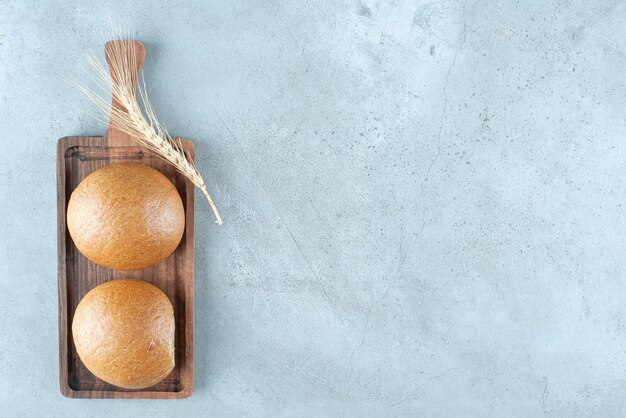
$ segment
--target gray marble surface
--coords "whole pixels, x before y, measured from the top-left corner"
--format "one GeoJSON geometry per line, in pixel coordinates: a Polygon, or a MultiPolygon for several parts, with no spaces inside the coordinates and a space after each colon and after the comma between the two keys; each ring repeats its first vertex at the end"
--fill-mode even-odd
{"type": "Polygon", "coordinates": [[[622,1],[388,1],[264,2],[210,1],[0,1],[0,252],[0,416],[132,416],[136,417],[273,416],[621,416],[626,408],[626,252],[625,227],[626,3],[622,1]],[[217,227],[205,202],[196,201],[196,390],[191,398],[179,401],[72,400],[61,397],[58,386],[55,165],[55,143],[62,135],[101,135],[105,127],[84,115],[94,108],[62,79],[71,75],[83,80],[81,52],[88,48],[101,49],[112,20],[137,33],[149,50],[144,74],[157,112],[171,132],[196,142],[199,165],[226,221],[217,227]]]}

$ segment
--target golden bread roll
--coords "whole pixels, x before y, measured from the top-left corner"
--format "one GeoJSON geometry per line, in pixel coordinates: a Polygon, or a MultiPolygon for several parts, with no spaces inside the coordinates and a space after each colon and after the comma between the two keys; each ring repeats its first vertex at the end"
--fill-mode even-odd
{"type": "Polygon", "coordinates": [[[174,354],[175,326],[173,307],[167,296],[157,287],[147,282],[133,279],[118,279],[99,285],[86,294],[75,310],[72,326],[73,339],[78,355],[85,366],[97,377],[113,385],[130,389],[138,389],[152,386],[164,379],[173,369],[175,362],[174,354]]]}
{"type": "Polygon", "coordinates": [[[89,259],[108,268],[119,270],[140,270],[154,265],[165,259],[176,249],[183,235],[185,224],[185,215],[182,200],[173,184],[159,171],[140,164],[121,163],[108,166],[95,171],[86,177],[73,192],[68,203],[67,216],[67,227],[78,250],[89,259]]]}

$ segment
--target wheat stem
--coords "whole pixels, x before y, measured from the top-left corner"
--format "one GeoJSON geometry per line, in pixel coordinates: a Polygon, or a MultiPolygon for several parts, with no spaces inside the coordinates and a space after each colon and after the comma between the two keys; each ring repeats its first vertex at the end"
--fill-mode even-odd
{"type": "Polygon", "coordinates": [[[111,77],[107,69],[92,51],[86,54],[86,60],[95,71],[91,76],[101,89],[110,89],[113,99],[121,104],[125,110],[114,107],[100,94],[75,82],[74,83],[95,105],[104,115],[110,115],[110,126],[129,135],[133,140],[147,148],[156,155],[174,166],[176,170],[185,176],[197,187],[203,192],[214,214],[218,224],[222,225],[222,219],[216,206],[207,190],[206,184],[190,156],[184,152],[180,140],[174,140],[158,120],[151,103],[148,98],[144,79],[139,86],[139,94],[143,107],[143,111],[137,99],[134,83],[138,76],[136,72],[134,43],[125,43],[131,50],[115,47],[106,55],[111,65],[111,71],[116,77],[111,77]]]}

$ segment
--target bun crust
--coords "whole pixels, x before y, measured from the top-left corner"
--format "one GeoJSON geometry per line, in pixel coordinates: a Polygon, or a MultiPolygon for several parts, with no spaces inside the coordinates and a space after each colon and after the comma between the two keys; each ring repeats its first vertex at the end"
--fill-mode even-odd
{"type": "Polygon", "coordinates": [[[172,305],[167,296],[157,287],[147,282],[133,279],[118,279],[99,285],[86,294],[77,307],[73,317],[72,332],[77,352],[84,365],[97,377],[113,385],[130,389],[138,389],[152,386],[164,379],[174,368],[175,360],[174,353],[175,323],[172,305]]]}
{"type": "Polygon", "coordinates": [[[73,192],[68,203],[67,216],[67,227],[78,250],[89,259],[108,268],[119,270],[136,270],[148,268],[164,260],[176,249],[183,235],[185,223],[185,215],[182,200],[173,184],[159,171],[140,164],[121,163],[111,165],[95,171],[86,177],[73,192]]]}

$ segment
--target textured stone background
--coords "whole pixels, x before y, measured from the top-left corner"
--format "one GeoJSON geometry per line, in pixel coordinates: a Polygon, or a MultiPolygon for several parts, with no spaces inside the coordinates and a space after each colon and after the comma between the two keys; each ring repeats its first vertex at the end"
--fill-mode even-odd
{"type": "Polygon", "coordinates": [[[521,416],[619,416],[626,410],[626,346],[625,227],[626,1],[551,0],[519,1],[209,1],[0,1],[0,261],[0,416],[521,416]],[[105,128],[84,115],[94,108],[62,80],[62,76],[83,76],[81,51],[102,48],[110,19],[138,32],[149,50],[145,73],[155,108],[172,133],[195,140],[201,169],[226,221],[222,228],[215,225],[206,203],[196,202],[196,390],[190,399],[179,401],[101,401],[64,399],[58,390],[55,179],[55,143],[60,136],[101,134],[105,128]]]}

